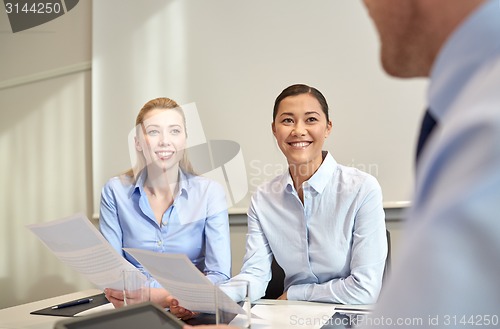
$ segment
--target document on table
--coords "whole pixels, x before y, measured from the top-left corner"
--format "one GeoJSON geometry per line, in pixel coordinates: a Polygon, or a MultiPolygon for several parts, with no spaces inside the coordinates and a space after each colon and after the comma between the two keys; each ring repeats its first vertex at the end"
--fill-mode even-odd
{"type": "Polygon", "coordinates": [[[335,305],[322,303],[308,302],[280,301],[282,300],[274,301],[265,301],[261,302],[257,301],[257,305],[252,308],[252,314],[260,318],[258,319],[252,318],[252,328],[260,329],[269,328],[296,328],[313,329],[320,328],[326,324],[331,318],[335,312],[335,305]]]}
{"type": "MultiPolygon", "coordinates": [[[[214,313],[215,309],[215,289],[219,289],[198,270],[184,254],[171,254],[157,253],[145,250],[125,248],[125,251],[130,254],[167,290],[179,301],[179,305],[193,311],[208,313],[214,313]]],[[[236,314],[244,313],[243,309],[227,295],[220,291],[223,296],[223,303],[222,307],[228,312],[236,314]]]]}
{"type": "Polygon", "coordinates": [[[75,317],[80,316],[84,316],[92,314],[101,312],[115,309],[112,303],[108,303],[83,311],[78,313],[74,315],[75,317]]]}
{"type": "Polygon", "coordinates": [[[123,290],[123,282],[121,272],[125,269],[134,269],[135,267],[127,261],[111,247],[109,243],[88,219],[84,214],[77,214],[70,217],[44,223],[28,225],[27,227],[37,236],[46,247],[54,253],[57,258],[85,277],[100,289],[109,288],[123,290]]]}

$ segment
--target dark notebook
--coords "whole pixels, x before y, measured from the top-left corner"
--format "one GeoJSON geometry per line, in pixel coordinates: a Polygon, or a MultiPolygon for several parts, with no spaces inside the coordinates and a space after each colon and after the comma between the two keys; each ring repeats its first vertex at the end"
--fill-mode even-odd
{"type": "MultiPolygon", "coordinates": [[[[96,295],[85,297],[84,298],[90,298],[94,299],[91,302],[83,304],[67,307],[56,309],[52,309],[53,305],[49,307],[31,312],[30,314],[45,315],[58,316],[71,317],[80,312],[102,305],[109,303],[104,294],[102,293],[96,295]]],[[[78,298],[74,301],[81,299],[83,298],[78,298]]]]}

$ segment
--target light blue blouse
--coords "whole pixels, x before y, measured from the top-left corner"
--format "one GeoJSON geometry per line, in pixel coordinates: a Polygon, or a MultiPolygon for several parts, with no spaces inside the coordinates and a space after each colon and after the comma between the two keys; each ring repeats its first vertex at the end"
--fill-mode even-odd
{"type": "MultiPolygon", "coordinates": [[[[142,267],[132,256],[122,250],[122,248],[135,248],[164,253],[185,254],[199,270],[206,274],[207,278],[215,283],[230,278],[231,264],[230,237],[228,219],[227,205],[224,190],[219,184],[200,176],[187,175],[180,170],[179,192],[173,203],[164,214],[160,226],[156,220],[143,187],[147,175],[145,171],[139,175],[135,185],[130,178],[124,175],[110,179],[102,189],[99,226],[102,233],[112,246],[130,262],[138,268],[142,267]]],[[[155,286],[160,286],[156,281],[155,286]]]]}
{"type": "Polygon", "coordinates": [[[288,172],[263,185],[254,193],[248,213],[248,233],[245,259],[241,272],[234,279],[250,280],[250,297],[255,300],[263,296],[271,276],[270,268],[273,255],[286,273],[285,288],[289,300],[301,300],[353,304],[368,304],[376,301],[380,291],[387,252],[387,242],[381,189],[375,178],[357,169],[339,165],[330,154],[327,154],[321,166],[309,180],[303,183],[304,205],[300,200],[288,172]]]}

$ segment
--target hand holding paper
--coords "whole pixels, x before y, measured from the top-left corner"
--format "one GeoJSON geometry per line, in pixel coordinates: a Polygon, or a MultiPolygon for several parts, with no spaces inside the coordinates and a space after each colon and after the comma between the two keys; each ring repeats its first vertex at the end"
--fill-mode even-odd
{"type": "MultiPolygon", "coordinates": [[[[146,268],[149,273],[166,289],[178,300],[181,306],[192,311],[211,313],[215,312],[215,289],[217,289],[191,262],[186,255],[180,254],[168,254],[156,253],[144,250],[126,248],[125,251],[130,254],[146,268]]],[[[237,314],[244,313],[244,310],[233,300],[221,291],[224,308],[227,312],[237,314]]]]}

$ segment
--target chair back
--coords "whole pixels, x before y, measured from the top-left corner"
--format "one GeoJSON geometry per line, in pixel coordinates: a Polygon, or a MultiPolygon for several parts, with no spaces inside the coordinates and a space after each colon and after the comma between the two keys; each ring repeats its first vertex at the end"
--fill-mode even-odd
{"type": "Polygon", "coordinates": [[[276,261],[273,255],[273,260],[271,265],[271,269],[272,275],[270,282],[268,284],[265,295],[264,295],[263,299],[276,299],[281,296],[284,292],[284,286],[285,272],[281,267],[276,261]]]}

